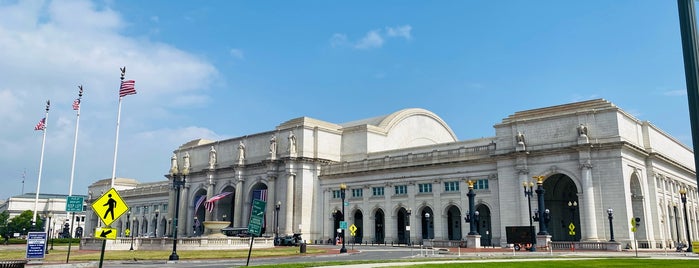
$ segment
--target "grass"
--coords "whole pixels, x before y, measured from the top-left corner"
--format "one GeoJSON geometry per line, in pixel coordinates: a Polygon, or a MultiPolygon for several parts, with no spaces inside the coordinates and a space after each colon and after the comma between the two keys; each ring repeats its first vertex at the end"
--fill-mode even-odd
{"type": "MultiPolygon", "coordinates": [[[[247,258],[248,250],[189,250],[177,252],[180,260],[211,259],[224,259],[247,258]]],[[[172,252],[171,250],[151,251],[153,250],[133,251],[123,251],[105,251],[104,260],[167,260],[172,252]]],[[[299,247],[279,247],[271,249],[253,249],[251,257],[268,257],[295,256],[299,254],[299,247]]],[[[77,250],[77,246],[71,249],[70,261],[99,261],[101,252],[89,250],[77,250]]],[[[8,249],[6,250],[0,250],[0,260],[4,260],[25,259],[26,249],[8,249]]],[[[61,248],[50,251],[50,254],[46,255],[44,261],[49,262],[65,262],[67,255],[67,247],[61,248]]],[[[307,254],[315,254],[324,253],[326,250],[319,249],[307,248],[307,254]]]]}

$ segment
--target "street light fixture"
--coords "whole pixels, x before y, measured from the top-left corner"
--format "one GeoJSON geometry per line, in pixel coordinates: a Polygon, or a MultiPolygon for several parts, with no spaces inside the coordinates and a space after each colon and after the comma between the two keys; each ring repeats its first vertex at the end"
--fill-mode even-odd
{"type": "Polygon", "coordinates": [[[157,208],[155,211],[155,222],[154,233],[154,237],[157,238],[157,233],[158,221],[159,211],[157,208]]]}
{"type": "MultiPolygon", "coordinates": [[[[186,181],[186,177],[189,172],[189,158],[188,154],[185,154],[185,165],[182,170],[178,170],[177,166],[172,167],[170,171],[170,175],[172,179],[173,186],[176,190],[176,194],[175,213],[173,221],[174,228],[173,229],[173,249],[169,259],[171,261],[175,260],[179,260],[176,250],[177,245],[178,223],[179,214],[180,194],[180,189],[184,186],[186,181]]],[[[176,156],[173,155],[173,160],[176,161],[176,156]]]]}
{"type": "Polygon", "coordinates": [[[531,198],[533,195],[533,189],[534,183],[532,182],[523,182],[524,193],[527,200],[529,216],[529,222],[531,237],[531,246],[529,250],[533,252],[536,251],[536,241],[532,217],[531,202],[531,198]]]}
{"type": "Polygon", "coordinates": [[[687,200],[686,193],[686,189],[682,188],[684,189],[680,189],[679,193],[680,193],[682,204],[683,202],[684,218],[686,231],[688,246],[686,252],[692,252],[692,246],[690,233],[688,221],[688,217],[686,205],[687,200]]]}
{"type": "Polygon", "coordinates": [[[281,201],[278,201],[275,205],[275,222],[276,220],[275,227],[275,239],[274,241],[275,245],[279,244],[279,213],[281,206],[281,201]]]}
{"type": "Polygon", "coordinates": [[[613,225],[613,209],[611,208],[607,209],[608,217],[610,228],[610,242],[615,242],[614,236],[613,225]]]}
{"type": "Polygon", "coordinates": [[[478,222],[476,211],[474,209],[475,203],[474,205],[476,195],[474,191],[474,181],[470,180],[468,182],[467,180],[469,190],[467,195],[468,197],[469,203],[469,207],[468,214],[466,220],[469,223],[470,231],[467,235],[478,235],[478,233],[476,229],[478,222]]]}
{"type": "MultiPolygon", "coordinates": [[[[347,187],[346,184],[342,183],[343,184],[340,184],[341,197],[342,203],[342,217],[341,221],[344,221],[345,219],[345,211],[344,207],[345,197],[345,192],[347,187]]],[[[342,229],[341,234],[342,242],[342,246],[340,250],[340,253],[345,253],[348,251],[347,250],[345,246],[345,233],[344,229],[342,229]]]]}
{"type": "Polygon", "coordinates": [[[129,230],[128,236],[130,236],[131,240],[131,245],[129,250],[132,251],[133,251],[133,241],[134,241],[132,229],[131,231],[130,226],[131,222],[130,219],[131,211],[130,208],[127,212],[127,230],[129,230]]]}

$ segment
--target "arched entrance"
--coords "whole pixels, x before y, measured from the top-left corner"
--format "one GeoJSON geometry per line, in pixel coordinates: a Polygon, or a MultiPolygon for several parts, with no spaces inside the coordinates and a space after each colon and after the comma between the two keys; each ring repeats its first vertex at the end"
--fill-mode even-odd
{"type": "Polygon", "coordinates": [[[447,226],[447,230],[448,240],[461,240],[462,236],[461,229],[461,218],[460,209],[454,205],[450,205],[447,210],[447,220],[446,224],[447,226]]]}
{"type": "MultiPolygon", "coordinates": [[[[254,199],[255,200],[267,201],[267,187],[268,186],[263,183],[257,183],[252,189],[251,191],[249,203],[252,204],[254,199]]],[[[265,214],[263,220],[263,224],[261,230],[261,234],[266,234],[266,228],[268,220],[268,215],[265,214]]],[[[228,204],[232,204],[233,201],[228,200],[228,204]]],[[[246,222],[250,220],[248,219],[243,221],[246,222]]],[[[232,194],[228,196],[231,196],[228,198],[232,198],[232,194]]],[[[230,209],[229,210],[225,212],[229,213],[230,209]]]]}
{"type": "Polygon", "coordinates": [[[479,222],[477,226],[477,231],[481,236],[481,246],[492,246],[492,228],[491,213],[490,209],[485,205],[481,204],[476,206],[476,210],[479,214],[479,222]]]}
{"type": "MultiPolygon", "coordinates": [[[[645,211],[643,205],[644,197],[640,181],[637,174],[633,173],[630,179],[631,200],[632,210],[633,215],[630,215],[634,218],[641,218],[641,224],[637,227],[637,231],[634,233],[635,239],[639,241],[638,246],[649,243],[639,243],[642,241],[647,241],[646,225],[642,222],[647,219],[645,216],[645,211]]],[[[677,219],[680,214],[677,210],[678,206],[675,206],[674,214],[677,219]]]]}
{"type": "Polygon", "coordinates": [[[385,215],[382,209],[377,209],[374,215],[374,228],[375,232],[374,237],[374,242],[379,243],[384,243],[385,241],[385,215]]]}
{"type": "MultiPolygon", "coordinates": [[[[234,220],[235,216],[234,212],[235,188],[232,186],[227,186],[223,188],[222,193],[231,193],[218,201],[219,205],[219,211],[221,214],[221,219],[226,219],[224,220],[230,222],[229,226],[234,226],[234,220]],[[224,214],[227,217],[223,217],[224,214]]],[[[266,205],[269,206],[270,204],[266,205]]]]}
{"type": "Polygon", "coordinates": [[[580,203],[578,199],[578,191],[574,181],[568,175],[558,173],[550,176],[544,180],[543,185],[545,191],[544,198],[545,206],[550,212],[550,220],[547,224],[547,232],[551,235],[551,241],[580,241],[581,234],[580,217],[580,203]]]}
{"type": "Polygon", "coordinates": [[[421,234],[422,239],[433,239],[434,237],[434,220],[435,216],[434,213],[430,207],[426,207],[422,209],[421,216],[421,222],[422,230],[421,234]]]}
{"type": "Polygon", "coordinates": [[[332,212],[333,222],[333,235],[332,235],[334,243],[336,243],[340,241],[338,240],[341,236],[341,232],[339,231],[340,227],[340,222],[343,221],[344,217],[342,212],[341,211],[336,209],[332,212]]]}
{"type": "Polygon", "coordinates": [[[202,223],[205,219],[206,213],[206,209],[204,203],[207,198],[207,191],[200,188],[195,194],[194,203],[195,209],[193,214],[193,218],[192,231],[193,236],[201,236],[204,230],[204,227],[202,223]]]}
{"type": "Polygon", "coordinates": [[[354,218],[353,220],[354,224],[357,229],[355,233],[354,239],[355,243],[360,243],[361,245],[363,238],[363,214],[360,210],[356,210],[354,214],[354,218]]]}
{"type": "Polygon", "coordinates": [[[408,222],[409,218],[407,210],[404,208],[400,208],[397,213],[396,218],[397,235],[398,243],[401,244],[407,244],[408,242],[408,237],[407,226],[409,226],[408,222]]]}

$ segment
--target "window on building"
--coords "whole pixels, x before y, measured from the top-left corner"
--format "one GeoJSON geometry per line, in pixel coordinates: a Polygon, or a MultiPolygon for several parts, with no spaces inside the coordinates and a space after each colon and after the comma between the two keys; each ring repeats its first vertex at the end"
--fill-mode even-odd
{"type": "Polygon", "coordinates": [[[431,193],[432,191],[432,185],[431,183],[428,183],[424,184],[418,184],[419,192],[420,193],[431,193]]]}
{"type": "Polygon", "coordinates": [[[352,197],[362,197],[363,195],[363,189],[359,188],[360,189],[352,189],[352,197]]]}
{"type": "Polygon", "coordinates": [[[445,189],[443,190],[446,192],[454,192],[459,191],[459,181],[447,181],[449,182],[444,182],[445,189]]]}
{"type": "Polygon", "coordinates": [[[335,199],[340,199],[341,197],[341,191],[339,190],[333,190],[332,192],[334,200],[335,199]]]}
{"type": "Polygon", "coordinates": [[[149,213],[149,206],[145,206],[143,208],[144,212],[142,213],[147,214],[149,213]]]}
{"type": "Polygon", "coordinates": [[[162,212],[167,212],[168,208],[168,204],[163,204],[162,207],[162,212]]]}
{"type": "Polygon", "coordinates": [[[396,196],[397,195],[406,195],[407,193],[407,185],[396,185],[398,186],[394,186],[396,196]]]}
{"type": "Polygon", "coordinates": [[[384,196],[384,187],[372,187],[372,190],[373,196],[384,196]]]}
{"type": "Polygon", "coordinates": [[[478,179],[480,180],[476,180],[474,184],[474,189],[482,189],[480,190],[488,189],[488,180],[486,179],[478,179]]]}

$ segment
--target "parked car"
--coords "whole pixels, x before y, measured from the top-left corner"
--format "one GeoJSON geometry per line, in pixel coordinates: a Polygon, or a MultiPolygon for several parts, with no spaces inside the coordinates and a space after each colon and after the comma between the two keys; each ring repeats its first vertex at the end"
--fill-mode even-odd
{"type": "Polygon", "coordinates": [[[300,243],[302,239],[300,233],[296,233],[292,235],[288,235],[279,237],[279,240],[278,245],[283,246],[298,246],[300,243]]]}
{"type": "Polygon", "coordinates": [[[221,229],[222,233],[226,235],[226,236],[243,237],[248,237],[251,235],[250,234],[247,227],[229,227],[231,226],[221,229]]]}

